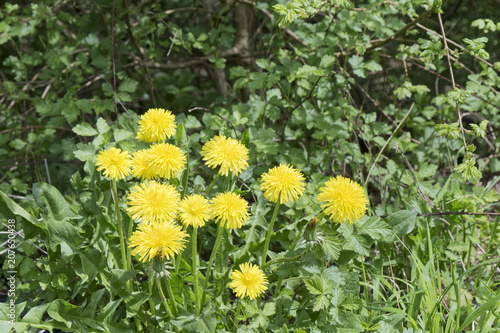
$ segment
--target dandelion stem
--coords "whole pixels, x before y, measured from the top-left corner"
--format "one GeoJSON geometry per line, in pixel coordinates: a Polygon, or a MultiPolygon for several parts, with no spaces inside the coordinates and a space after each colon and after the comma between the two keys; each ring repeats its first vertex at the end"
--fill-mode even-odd
{"type": "MultiPolygon", "coordinates": [[[[123,269],[128,272],[129,268],[125,247],[124,231],[118,200],[117,191],[116,180],[112,179],[112,190],[113,198],[115,206],[115,210],[118,224],[118,230],[120,241],[121,254],[122,258],[123,269]]],[[[126,285],[129,285],[128,281],[126,285]]]]}
{"type": "Polygon", "coordinates": [[[195,301],[195,305],[198,312],[200,309],[198,280],[197,271],[197,261],[198,257],[197,252],[197,227],[193,227],[192,229],[193,231],[191,239],[192,241],[192,275],[194,279],[194,287],[195,301]]]}
{"type": "Polygon", "coordinates": [[[280,206],[279,200],[276,204],[271,221],[269,225],[267,233],[261,260],[261,267],[264,267],[267,257],[267,253],[270,241],[271,236],[273,232],[273,228],[276,217],[280,206]]]}
{"type": "Polygon", "coordinates": [[[218,172],[215,177],[207,189],[205,193],[207,194],[205,195],[208,195],[212,189],[215,184],[218,180],[220,176],[220,175],[218,172]]]}
{"type": "Polygon", "coordinates": [[[156,315],[156,311],[154,303],[152,299],[153,296],[152,291],[153,286],[154,282],[152,279],[149,279],[148,284],[149,293],[149,297],[148,302],[149,300],[150,309],[152,316],[154,316],[156,315]]]}
{"type": "Polygon", "coordinates": [[[210,277],[211,269],[215,255],[221,242],[224,228],[220,226],[219,225],[217,232],[217,234],[215,244],[211,254],[207,268],[204,284],[202,297],[200,309],[199,308],[198,314],[202,314],[201,313],[202,310],[205,305],[206,294],[206,290],[208,286],[208,282],[210,277]]]}
{"type": "Polygon", "coordinates": [[[170,281],[169,282],[170,278],[167,276],[165,276],[165,281],[167,288],[167,292],[172,303],[173,308],[173,312],[174,316],[177,316],[178,313],[176,304],[175,297],[171,288],[170,281]]]}
{"type": "Polygon", "coordinates": [[[174,317],[169,306],[166,298],[164,294],[162,289],[160,277],[157,277],[156,281],[157,283],[157,287],[161,298],[163,302],[165,308],[169,317],[169,318],[173,319],[174,317]]]}

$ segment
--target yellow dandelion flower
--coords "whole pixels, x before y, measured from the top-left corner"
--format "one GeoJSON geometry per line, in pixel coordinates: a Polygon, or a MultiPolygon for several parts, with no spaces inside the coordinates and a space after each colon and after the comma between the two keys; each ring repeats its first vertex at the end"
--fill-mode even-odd
{"type": "Polygon", "coordinates": [[[168,259],[176,254],[178,254],[184,249],[186,240],[188,234],[183,231],[181,227],[170,221],[162,221],[149,224],[140,224],[137,229],[131,236],[129,240],[129,247],[132,248],[131,254],[135,256],[138,254],[140,261],[145,262],[150,260],[157,256],[168,259]]]}
{"type": "Polygon", "coordinates": [[[139,131],[137,135],[136,139],[143,141],[150,142],[162,142],[168,137],[173,136],[176,132],[176,128],[175,117],[170,111],[159,108],[160,109],[149,109],[146,113],[142,115],[139,121],[139,131]]]}
{"type": "Polygon", "coordinates": [[[179,217],[181,221],[185,226],[200,227],[204,226],[207,220],[210,219],[211,208],[209,203],[207,199],[200,195],[192,195],[183,199],[180,204],[179,209],[179,217]]]}
{"type": "Polygon", "coordinates": [[[249,206],[247,201],[238,194],[230,192],[226,192],[218,195],[212,199],[212,218],[216,218],[216,223],[220,222],[220,226],[222,227],[226,226],[227,229],[236,229],[241,227],[245,223],[249,216],[248,210],[249,206]]]}
{"type": "Polygon", "coordinates": [[[252,300],[258,297],[262,294],[267,290],[268,281],[266,276],[258,266],[250,263],[244,263],[239,265],[240,271],[235,271],[231,273],[232,282],[229,283],[230,288],[232,288],[236,294],[237,297],[242,298],[247,296],[252,300]]]}
{"type": "Polygon", "coordinates": [[[133,153],[132,164],[132,175],[136,178],[141,178],[144,180],[148,180],[153,179],[157,177],[156,171],[154,167],[152,162],[152,158],[151,154],[149,150],[141,150],[133,153]]]}
{"type": "Polygon", "coordinates": [[[232,138],[227,138],[221,135],[222,136],[216,136],[205,144],[202,148],[201,154],[203,155],[203,159],[210,168],[216,168],[217,166],[221,166],[219,173],[221,175],[227,176],[229,171],[233,172],[236,176],[248,167],[248,149],[242,144],[239,141],[232,138]]]}
{"type": "Polygon", "coordinates": [[[174,186],[166,184],[161,184],[155,181],[150,181],[136,185],[128,196],[127,211],[131,214],[134,219],[141,220],[146,223],[174,219],[177,213],[180,200],[180,195],[174,186]]]}
{"type": "Polygon", "coordinates": [[[118,180],[123,178],[130,174],[131,161],[129,153],[117,148],[111,148],[107,150],[100,152],[96,159],[97,172],[103,170],[104,177],[108,177],[114,180],[118,180]]]}
{"type": "Polygon", "coordinates": [[[181,149],[173,145],[166,143],[160,143],[152,146],[148,151],[150,154],[153,168],[158,176],[164,178],[169,179],[174,178],[179,176],[183,169],[186,163],[186,159],[184,154],[181,149]]]}
{"type": "Polygon", "coordinates": [[[265,190],[264,195],[266,199],[275,203],[279,200],[281,205],[289,200],[291,201],[295,200],[304,193],[305,185],[303,182],[305,179],[300,171],[291,166],[282,164],[278,167],[272,168],[269,172],[262,175],[262,181],[260,189],[265,190]]]}
{"type": "Polygon", "coordinates": [[[330,180],[326,182],[326,186],[320,189],[320,193],[318,196],[318,202],[328,202],[320,207],[324,208],[325,214],[330,215],[330,218],[333,222],[342,223],[346,221],[351,224],[360,219],[365,213],[367,209],[368,200],[362,187],[357,183],[347,178],[338,175],[336,178],[330,178],[330,180]]]}

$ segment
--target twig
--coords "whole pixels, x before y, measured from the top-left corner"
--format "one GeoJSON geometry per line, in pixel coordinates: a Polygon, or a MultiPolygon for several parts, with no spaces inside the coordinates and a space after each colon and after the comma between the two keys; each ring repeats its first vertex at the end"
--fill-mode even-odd
{"type": "Polygon", "coordinates": [[[397,151],[399,151],[412,176],[417,187],[417,191],[422,198],[432,207],[434,207],[434,203],[432,201],[421,189],[413,168],[408,160],[401,150],[399,148],[397,144],[395,144],[396,150],[397,151]]]}
{"type": "MultiPolygon", "coordinates": [[[[442,21],[440,12],[438,12],[438,17],[442,33],[445,50],[447,57],[450,74],[452,82],[453,89],[457,88],[456,87],[453,70],[452,68],[451,61],[451,57],[450,53],[451,51],[448,46],[443,24],[442,21]]],[[[463,126],[461,114],[459,106],[458,101],[456,103],[456,108],[458,115],[459,124],[461,133],[462,133],[462,137],[465,153],[467,154],[468,151],[467,146],[465,139],[465,131],[463,126]]]]}
{"type": "MultiPolygon", "coordinates": [[[[417,216],[424,216],[422,217],[429,216],[447,216],[452,215],[481,216],[500,216],[500,213],[489,212],[477,213],[471,212],[460,211],[456,212],[448,212],[428,213],[417,213],[417,216]]],[[[377,215],[378,217],[383,218],[390,216],[388,215],[377,215]]]]}
{"type": "Polygon", "coordinates": [[[408,111],[400,122],[397,127],[393,132],[380,151],[377,156],[370,169],[365,181],[364,187],[366,187],[372,171],[375,165],[383,152],[393,137],[398,131],[412,110],[414,106],[415,103],[413,103],[408,111]]]}
{"type": "Polygon", "coordinates": [[[208,112],[213,114],[219,117],[224,120],[230,124],[235,134],[237,139],[239,140],[238,132],[237,131],[233,124],[226,118],[214,112],[209,109],[201,107],[195,107],[188,110],[188,112],[190,112],[196,110],[200,110],[208,112]]]}
{"type": "MultiPolygon", "coordinates": [[[[366,49],[366,52],[369,53],[375,49],[381,47],[402,35],[412,28],[420,22],[427,18],[433,13],[435,9],[432,7],[426,11],[417,18],[408,23],[407,25],[395,33],[391,36],[379,42],[375,43],[370,47],[366,49]]],[[[442,2],[444,3],[446,0],[442,2]]]]}
{"type": "MultiPolygon", "coordinates": [[[[443,36],[436,32],[424,26],[419,23],[417,23],[417,27],[418,27],[430,33],[443,39],[443,36]]],[[[486,64],[490,67],[494,67],[494,65],[487,61],[475,55],[471,54],[469,54],[478,60],[486,64]]],[[[466,48],[452,40],[446,38],[446,41],[451,44],[457,47],[462,50],[466,48]]]]}

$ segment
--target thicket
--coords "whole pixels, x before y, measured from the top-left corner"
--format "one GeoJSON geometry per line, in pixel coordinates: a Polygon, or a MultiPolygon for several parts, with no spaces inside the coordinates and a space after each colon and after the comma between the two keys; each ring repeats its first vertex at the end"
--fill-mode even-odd
{"type": "MultiPolygon", "coordinates": [[[[8,233],[0,234],[3,276],[0,297],[7,300],[9,259],[16,264],[16,332],[47,330],[57,332],[265,332],[459,332],[463,331],[492,332],[500,330],[500,217],[498,212],[500,187],[500,65],[498,61],[500,19],[499,0],[289,1],[259,2],[243,0],[212,1],[43,0],[7,2],[0,7],[0,216],[6,232],[9,219],[15,219],[15,257],[9,257],[8,233]],[[135,139],[141,115],[151,108],[166,108],[176,115],[177,134],[166,141],[181,148],[187,157],[187,165],[179,177],[167,181],[184,195],[206,193],[208,199],[224,191],[237,192],[252,206],[245,226],[224,236],[206,292],[207,304],[201,312],[192,274],[192,243],[168,265],[158,290],[152,287],[152,267],[135,259],[129,270],[122,268],[118,216],[122,217],[126,235],[138,226],[127,213],[126,197],[139,180],[131,177],[117,181],[115,192],[109,179],[96,170],[96,155],[114,146],[132,154],[149,146],[135,139]],[[362,185],[369,199],[367,215],[353,225],[332,223],[316,198],[327,180],[340,174],[362,185]],[[218,178],[217,171],[203,165],[202,146],[218,134],[240,140],[249,150],[248,168],[239,175],[218,178]],[[279,164],[289,164],[301,171],[306,179],[304,195],[277,208],[262,195],[261,176],[279,164]],[[269,281],[269,289],[257,300],[239,300],[228,286],[231,273],[243,262],[261,263],[270,222],[276,217],[266,264],[261,267],[269,281]],[[162,299],[161,291],[172,287],[175,298],[162,299]]],[[[211,222],[198,230],[199,282],[204,285],[208,264],[217,236],[217,225],[211,222]]],[[[0,304],[0,328],[10,330],[8,302],[0,304]]]]}

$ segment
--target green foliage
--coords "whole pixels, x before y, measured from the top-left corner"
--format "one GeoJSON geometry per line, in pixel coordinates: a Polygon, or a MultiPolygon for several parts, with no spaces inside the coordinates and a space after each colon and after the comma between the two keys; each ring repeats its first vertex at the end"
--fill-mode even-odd
{"type": "MultiPolygon", "coordinates": [[[[99,1],[95,2],[42,0],[35,3],[24,0],[0,4],[0,217],[3,223],[14,218],[16,230],[16,332],[54,331],[73,332],[175,332],[429,332],[490,331],[499,326],[498,271],[500,231],[498,215],[499,183],[499,47],[500,13],[493,2],[406,1],[325,1],[223,2],[99,1]],[[179,312],[169,319],[162,297],[147,280],[154,267],[136,262],[129,272],[122,267],[117,217],[122,216],[125,226],[133,225],[122,203],[116,212],[110,182],[94,171],[97,152],[115,146],[132,153],[148,146],[135,140],[139,116],[150,108],[167,108],[175,114],[179,132],[171,141],[189,154],[188,168],[172,183],[187,194],[204,192],[216,173],[203,165],[200,147],[217,133],[241,139],[250,150],[248,170],[233,180],[235,189],[251,203],[251,216],[245,228],[231,232],[219,251],[207,292],[207,305],[201,313],[196,312],[190,244],[169,270],[179,312]],[[259,262],[273,209],[260,190],[261,174],[283,162],[302,170],[307,184],[304,197],[280,207],[264,271],[272,286],[260,300],[238,302],[228,286],[232,269],[244,261],[259,262]],[[370,200],[368,215],[353,225],[329,223],[316,199],[321,183],[339,174],[361,183],[370,200]],[[315,229],[306,227],[312,216],[320,221],[315,229]],[[135,281],[131,294],[126,281],[135,281]],[[443,39],[441,22],[447,39],[447,50],[443,39]]],[[[199,279],[202,284],[216,235],[213,224],[200,231],[199,279]]],[[[124,201],[135,181],[130,178],[117,183],[119,196],[124,201]]],[[[10,330],[7,303],[0,304],[0,328],[10,330]]],[[[4,272],[8,270],[9,251],[0,250],[4,272]]],[[[214,185],[214,193],[225,187],[222,179],[214,185]]],[[[0,287],[5,295],[10,288],[4,281],[0,287]]],[[[5,245],[9,234],[1,233],[0,241],[5,245]]]]}

